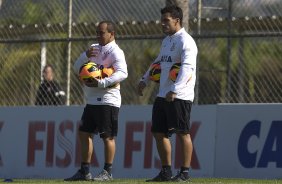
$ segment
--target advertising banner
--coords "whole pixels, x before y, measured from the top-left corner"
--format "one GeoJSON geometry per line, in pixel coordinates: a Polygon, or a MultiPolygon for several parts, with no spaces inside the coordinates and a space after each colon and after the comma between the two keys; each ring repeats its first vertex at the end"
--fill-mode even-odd
{"type": "Polygon", "coordinates": [[[267,179],[270,178],[282,178],[282,104],[223,104],[217,106],[217,119],[216,142],[215,174],[216,177],[224,177],[257,178],[267,179]]]}
{"type": "MultiPolygon", "coordinates": [[[[281,178],[282,168],[282,104],[220,104],[216,105],[193,106],[191,117],[191,135],[194,146],[190,173],[192,177],[275,178],[281,178]]],[[[80,167],[80,145],[77,132],[83,110],[83,106],[74,106],[70,107],[3,107],[0,111],[0,178],[63,178],[68,177],[75,173],[80,167]]],[[[116,141],[116,153],[113,170],[114,178],[151,178],[157,174],[161,166],[157,152],[155,142],[150,131],[152,105],[144,106],[124,106],[120,109],[119,126],[119,131],[116,141]]],[[[91,172],[94,176],[101,171],[104,161],[102,141],[97,134],[94,138],[94,151],[91,166],[91,172]]],[[[172,146],[172,167],[174,175],[181,166],[180,145],[178,140],[174,134],[171,138],[172,146]]]]}
{"type": "MultiPolygon", "coordinates": [[[[83,106],[73,106],[69,107],[3,107],[0,111],[0,178],[64,178],[72,175],[80,168],[80,145],[77,132],[83,110],[83,106]]],[[[154,140],[150,131],[151,123],[151,112],[152,106],[124,106],[120,109],[119,126],[119,131],[116,140],[116,154],[113,166],[113,174],[114,178],[149,178],[156,175],[161,167],[154,140]]],[[[194,106],[191,117],[191,134],[194,144],[193,156],[191,166],[191,177],[212,177],[214,173],[214,159],[215,155],[214,146],[215,144],[216,106],[194,106]]],[[[103,149],[104,150],[102,141],[98,135],[94,137],[94,151],[91,166],[91,171],[92,175],[96,175],[102,170],[104,163],[103,149]]],[[[172,157],[173,162],[172,166],[174,175],[181,166],[180,148],[178,141],[174,135],[171,139],[173,152],[172,157]]]]}

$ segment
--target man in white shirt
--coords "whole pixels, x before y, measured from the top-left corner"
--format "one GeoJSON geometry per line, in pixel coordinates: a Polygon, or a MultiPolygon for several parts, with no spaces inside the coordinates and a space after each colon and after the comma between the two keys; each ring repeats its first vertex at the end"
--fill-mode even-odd
{"type": "Polygon", "coordinates": [[[115,42],[115,26],[113,22],[109,21],[103,21],[98,24],[96,31],[97,33],[97,39],[99,44],[94,44],[86,51],[81,54],[74,64],[74,69],[77,75],[79,75],[79,71],[82,65],[86,63],[90,60],[100,66],[106,68],[113,67],[114,73],[108,77],[101,79],[94,79],[89,82],[84,82],[83,88],[86,104],[81,118],[82,122],[79,128],[79,136],[81,144],[81,157],[82,155],[81,168],[72,177],[64,179],[67,181],[72,181],[87,180],[102,181],[113,180],[111,170],[116,148],[115,145],[115,136],[117,136],[118,126],[118,116],[121,103],[120,87],[119,83],[127,78],[128,74],[127,70],[127,66],[124,53],[115,42]],[[104,143],[104,154],[105,162],[102,172],[93,178],[89,170],[90,170],[91,157],[93,153],[93,134],[98,134],[98,132],[104,143]]]}
{"type": "MultiPolygon", "coordinates": [[[[161,9],[161,23],[163,32],[167,35],[162,42],[160,53],[154,62],[161,62],[161,70],[159,87],[159,91],[155,100],[153,107],[151,132],[152,132],[157,144],[157,149],[161,160],[162,168],[159,174],[155,177],[146,181],[152,182],[165,181],[185,181],[189,180],[189,171],[193,147],[192,141],[190,135],[190,116],[192,104],[194,97],[194,89],[196,78],[196,59],[198,50],[195,42],[192,37],[188,34],[182,26],[182,22],[183,14],[181,8],[174,6],[169,6],[161,9]],[[171,167],[171,144],[169,138],[175,132],[180,141],[182,150],[182,157],[178,157],[182,160],[182,165],[179,173],[173,177],[171,167]],[[181,64],[177,78],[174,83],[169,77],[170,68],[176,63],[180,63],[181,64]]],[[[138,85],[138,92],[141,97],[143,95],[143,91],[149,81],[150,72],[148,70],[141,79],[138,85]]]]}

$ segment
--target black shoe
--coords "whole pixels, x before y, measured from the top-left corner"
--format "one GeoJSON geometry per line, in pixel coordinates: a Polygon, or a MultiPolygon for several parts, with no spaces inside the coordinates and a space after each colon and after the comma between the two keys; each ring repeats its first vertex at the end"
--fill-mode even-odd
{"type": "Polygon", "coordinates": [[[172,177],[172,172],[169,170],[164,170],[162,169],[159,174],[155,177],[151,179],[146,180],[146,182],[162,182],[171,181],[172,177]]]}
{"type": "Polygon", "coordinates": [[[78,170],[72,177],[64,179],[64,181],[88,181],[92,180],[92,176],[91,173],[85,174],[82,173],[81,170],[78,170]]]}
{"type": "Polygon", "coordinates": [[[190,180],[190,178],[188,172],[179,172],[177,175],[172,178],[172,181],[179,182],[185,182],[190,180]]]}

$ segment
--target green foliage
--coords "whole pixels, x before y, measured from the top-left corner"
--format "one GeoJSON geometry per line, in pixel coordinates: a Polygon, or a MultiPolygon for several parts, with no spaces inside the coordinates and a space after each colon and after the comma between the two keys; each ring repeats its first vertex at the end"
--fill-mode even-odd
{"type": "MultiPolygon", "coordinates": [[[[68,0],[59,0],[61,1],[53,0],[49,0],[47,1],[43,1],[43,3],[41,3],[41,10],[44,10],[41,12],[44,12],[45,21],[43,22],[55,24],[56,23],[66,23],[68,20],[68,0]]],[[[44,21],[39,21],[42,22],[44,21]]]]}
{"type": "Polygon", "coordinates": [[[41,60],[34,58],[38,58],[38,53],[36,44],[22,45],[18,44],[17,47],[11,45],[6,47],[7,52],[3,52],[0,73],[1,71],[0,80],[0,92],[1,90],[0,97],[0,105],[5,106],[6,104],[15,105],[30,105],[32,97],[29,93],[34,88],[34,84],[38,84],[40,80],[40,71],[36,70],[35,66],[37,62],[41,60]],[[31,74],[35,74],[34,75],[38,74],[38,79],[34,78],[31,74]],[[12,48],[12,52],[9,52],[10,48],[12,48]],[[30,96],[30,98],[26,98],[26,96],[30,96]]]}
{"type": "Polygon", "coordinates": [[[123,100],[126,104],[152,104],[155,97],[155,92],[158,86],[156,83],[150,82],[148,86],[144,89],[144,96],[140,97],[137,94],[137,86],[141,78],[145,73],[158,54],[161,41],[159,40],[144,40],[136,41],[130,40],[132,41],[119,41],[120,47],[124,50],[127,62],[129,76],[122,84],[121,92],[123,100]],[[131,45],[138,45],[137,49],[131,45]]]}
{"type": "MultiPolygon", "coordinates": [[[[227,38],[218,38],[199,38],[197,44],[199,49],[198,62],[199,95],[198,100],[199,104],[212,104],[224,102],[255,102],[264,103],[281,102],[282,87],[282,56],[281,37],[245,37],[231,38],[230,52],[229,54],[227,38]]],[[[2,3],[0,15],[0,23],[6,26],[1,29],[1,39],[21,39],[28,39],[63,38],[64,40],[56,42],[47,42],[47,63],[54,65],[56,69],[56,77],[65,90],[67,86],[68,52],[68,44],[66,27],[68,18],[68,0],[50,0],[46,1],[24,0],[8,0],[2,3]],[[34,24],[47,24],[63,23],[64,26],[35,29],[34,24]],[[9,24],[32,25],[28,28],[6,28],[9,24]]],[[[0,105],[32,105],[36,89],[40,82],[40,42],[33,42],[0,44],[0,105]]],[[[139,80],[146,71],[159,52],[161,39],[147,39],[139,40],[133,39],[129,40],[116,40],[125,53],[128,66],[129,76],[122,84],[121,92],[124,104],[151,104],[157,92],[158,84],[150,82],[146,89],[143,97],[139,97],[135,92],[139,80]]],[[[129,11],[118,16],[118,12],[125,7],[105,12],[100,8],[105,5],[101,1],[91,4],[80,1],[73,1],[73,21],[79,24],[84,22],[93,23],[112,14],[117,15],[112,19],[121,19],[131,20],[131,17],[126,17],[129,13],[133,15],[146,12],[159,15],[159,12],[149,10],[139,11],[140,7],[136,6],[129,11]]],[[[73,37],[78,38],[82,42],[72,41],[71,65],[83,50],[94,41],[89,39],[85,40],[85,36],[94,36],[96,26],[92,25],[81,30],[73,26],[73,37]]],[[[132,25],[125,22],[122,26],[118,26],[118,33],[121,37],[131,35],[153,35],[152,29],[161,35],[160,26],[154,23],[132,25]]],[[[71,87],[71,104],[83,104],[83,96],[79,82],[71,68],[71,87]]],[[[150,4],[145,6],[160,4],[162,1],[146,1],[150,4]]],[[[231,30],[235,34],[240,34],[239,30],[231,30]]],[[[281,5],[277,0],[277,4],[272,3],[271,6],[281,5]]],[[[268,22],[271,27],[272,22],[268,22]]]]}
{"type": "Polygon", "coordinates": [[[44,17],[43,9],[41,5],[37,3],[35,3],[31,0],[26,0],[26,1],[23,6],[23,13],[22,17],[26,24],[32,24],[41,22],[45,22],[44,17]]]}
{"type": "Polygon", "coordinates": [[[19,24],[19,25],[23,24],[27,25],[31,24],[50,23],[52,24],[57,23],[63,23],[67,22],[67,18],[68,14],[66,12],[68,11],[66,5],[68,1],[66,0],[62,0],[58,1],[54,0],[43,1],[25,0],[17,1],[19,0],[10,0],[9,2],[4,1],[2,7],[1,11],[3,16],[0,17],[0,22],[4,24],[19,24]]]}

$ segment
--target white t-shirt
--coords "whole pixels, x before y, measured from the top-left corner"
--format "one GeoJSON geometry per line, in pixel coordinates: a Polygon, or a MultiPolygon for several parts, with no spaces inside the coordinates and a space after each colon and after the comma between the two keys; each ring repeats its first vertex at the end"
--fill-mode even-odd
{"type": "MultiPolygon", "coordinates": [[[[188,100],[193,101],[194,99],[194,90],[196,79],[196,61],[198,50],[195,42],[193,38],[186,32],[184,28],[182,28],[172,36],[166,36],[162,42],[160,52],[158,56],[154,62],[161,62],[161,70],[159,91],[157,95],[159,97],[165,97],[169,91],[176,93],[176,98],[184,100],[188,100]],[[180,62],[181,65],[176,81],[172,82],[169,77],[169,72],[172,65],[180,62]]],[[[149,69],[144,75],[141,80],[147,84],[149,80],[149,69]]]]}
{"type": "MultiPolygon", "coordinates": [[[[120,85],[113,87],[109,88],[109,87],[122,81],[127,78],[128,74],[126,61],[125,58],[124,53],[114,41],[113,41],[104,46],[99,45],[100,51],[98,55],[94,58],[94,62],[105,67],[114,67],[114,73],[110,76],[103,79],[99,80],[98,87],[88,87],[85,85],[83,85],[83,89],[85,98],[87,104],[96,105],[108,105],[118,107],[122,106],[121,105],[120,85]]],[[[79,75],[79,71],[81,66],[89,61],[89,58],[86,56],[86,52],[83,52],[78,59],[74,62],[74,69],[77,75],[79,75]]],[[[92,46],[97,46],[97,44],[93,44],[92,46]]]]}

